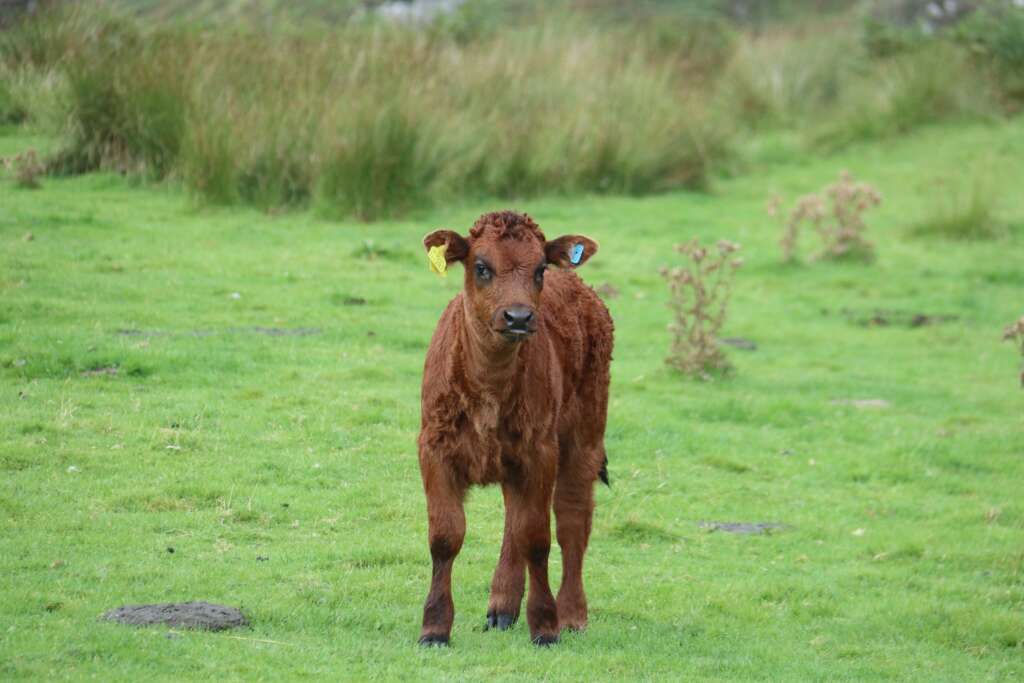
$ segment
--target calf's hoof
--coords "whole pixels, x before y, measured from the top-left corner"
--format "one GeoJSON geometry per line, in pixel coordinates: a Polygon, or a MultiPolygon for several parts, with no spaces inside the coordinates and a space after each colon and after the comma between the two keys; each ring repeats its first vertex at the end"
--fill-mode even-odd
{"type": "Polygon", "coordinates": [[[488,611],[485,624],[485,630],[497,629],[502,631],[510,629],[516,623],[518,616],[517,614],[502,613],[494,611],[488,611]]]}
{"type": "Polygon", "coordinates": [[[557,634],[551,635],[546,635],[542,634],[533,638],[532,642],[539,647],[548,647],[559,643],[559,637],[557,634]]]}
{"type": "Polygon", "coordinates": [[[448,647],[450,643],[448,635],[438,634],[427,634],[422,636],[421,636],[418,642],[421,647],[448,647]]]}

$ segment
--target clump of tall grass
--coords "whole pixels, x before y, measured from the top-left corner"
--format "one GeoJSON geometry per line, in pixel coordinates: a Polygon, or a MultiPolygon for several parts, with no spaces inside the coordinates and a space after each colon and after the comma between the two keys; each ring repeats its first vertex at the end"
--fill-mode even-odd
{"type": "Polygon", "coordinates": [[[79,172],[105,166],[155,177],[178,176],[203,201],[240,201],[265,207],[312,205],[327,214],[375,218],[455,195],[527,196],[540,193],[579,192],[646,193],[706,183],[712,164],[727,154],[724,132],[670,62],[627,45],[612,33],[582,23],[523,25],[465,45],[443,34],[403,26],[351,23],[330,32],[281,33],[221,29],[215,34],[171,28],[147,31],[120,17],[99,18],[65,47],[58,64],[65,84],[61,104],[66,112],[65,149],[51,161],[55,171],[79,172]]]}
{"type": "Polygon", "coordinates": [[[726,317],[736,271],[742,266],[742,259],[735,257],[741,246],[724,240],[719,241],[713,250],[701,245],[697,239],[676,246],[676,251],[684,256],[684,264],[670,268],[662,268],[660,272],[668,284],[670,297],[669,306],[673,312],[673,321],[669,326],[672,336],[671,348],[666,363],[684,374],[706,380],[711,379],[715,373],[726,373],[733,367],[719,345],[719,333],[726,317]]]}
{"type": "Polygon", "coordinates": [[[999,92],[1009,109],[1016,110],[1024,105],[1024,4],[1017,0],[988,0],[956,27],[956,39],[968,47],[975,63],[987,69],[998,86],[999,92]]]}
{"type": "Polygon", "coordinates": [[[922,221],[913,227],[912,233],[923,236],[933,236],[957,240],[982,240],[993,239],[1003,236],[1007,227],[996,218],[997,195],[988,179],[977,173],[969,184],[959,184],[950,188],[947,183],[940,183],[933,201],[929,203],[927,213],[922,221]]]}
{"type": "Polygon", "coordinates": [[[906,133],[927,124],[943,121],[991,118],[998,110],[988,79],[977,72],[968,56],[952,45],[937,42],[910,52],[871,61],[870,67],[848,80],[842,95],[830,110],[822,112],[819,121],[810,129],[808,139],[812,146],[832,150],[860,141],[886,138],[906,133]]]}
{"type": "Polygon", "coordinates": [[[68,53],[63,70],[66,82],[65,101],[68,123],[66,131],[67,144],[53,164],[54,171],[76,173],[106,167],[139,172],[158,179],[167,176],[175,168],[186,127],[186,117],[190,94],[187,69],[191,45],[180,35],[143,36],[127,21],[108,20],[89,33],[68,53]]]}
{"type": "Polygon", "coordinates": [[[15,99],[8,86],[4,81],[0,81],[0,125],[21,123],[26,119],[27,113],[24,107],[15,99]]]}
{"type": "Polygon", "coordinates": [[[778,128],[803,129],[806,142],[813,148],[833,150],[858,141],[891,137],[933,122],[955,119],[991,117],[1000,111],[991,79],[979,73],[973,58],[963,49],[945,40],[920,41],[899,50],[876,52],[860,38],[851,17],[841,16],[778,26],[757,35],[745,35],[715,88],[718,108],[747,129],[778,128]]]}
{"type": "Polygon", "coordinates": [[[309,205],[328,215],[383,216],[456,196],[524,197],[541,193],[647,193],[706,184],[714,168],[729,159],[736,131],[770,126],[804,130],[813,142],[831,149],[857,140],[901,133],[931,121],[988,112],[988,78],[978,76],[962,47],[937,43],[880,60],[859,46],[848,16],[766,25],[758,34],[744,32],[744,21],[728,22],[729,3],[711,0],[681,9],[657,2],[625,5],[604,0],[581,0],[576,14],[532,0],[468,3],[455,17],[428,27],[389,25],[366,17],[329,26],[273,29],[260,23],[219,22],[214,28],[132,20],[77,2],[0,35],[0,60],[8,73],[44,73],[8,90],[33,118],[61,124],[64,147],[48,162],[55,172],[81,172],[103,167],[182,182],[203,202],[246,202],[266,209],[309,205]]]}
{"type": "Polygon", "coordinates": [[[842,21],[833,19],[826,22],[817,22],[778,27],[758,35],[751,35],[738,42],[737,49],[717,85],[717,103],[724,112],[746,127],[753,129],[804,126],[819,119],[821,113],[836,106],[845,92],[846,86],[858,69],[863,68],[863,56],[852,32],[843,29],[842,21]]]}

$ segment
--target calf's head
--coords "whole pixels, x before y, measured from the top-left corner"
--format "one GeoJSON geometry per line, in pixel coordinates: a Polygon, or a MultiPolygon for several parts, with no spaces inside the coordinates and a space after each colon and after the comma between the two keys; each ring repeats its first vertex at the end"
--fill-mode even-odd
{"type": "Polygon", "coordinates": [[[446,266],[458,261],[464,264],[464,285],[468,311],[479,329],[487,331],[494,339],[513,344],[526,339],[535,332],[541,318],[545,271],[549,265],[565,268],[575,268],[587,261],[598,249],[597,243],[582,235],[567,235],[548,241],[537,225],[528,215],[509,211],[484,214],[477,220],[467,237],[450,230],[437,230],[424,237],[424,248],[443,247],[446,266]]]}

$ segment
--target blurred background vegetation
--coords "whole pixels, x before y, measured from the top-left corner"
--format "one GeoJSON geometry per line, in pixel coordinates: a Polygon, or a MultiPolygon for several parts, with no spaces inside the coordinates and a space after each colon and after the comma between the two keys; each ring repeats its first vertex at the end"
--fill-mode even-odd
{"type": "Polygon", "coordinates": [[[1024,2],[1009,0],[856,2],[849,0],[638,0],[475,0],[422,3],[303,0],[36,2],[5,0],[0,5],[0,123],[28,126],[59,142],[42,159],[47,173],[70,174],[110,168],[151,181],[179,182],[204,203],[247,203],[269,210],[312,207],[323,215],[372,219],[457,197],[518,198],[550,193],[648,193],[707,185],[716,174],[749,171],[752,154],[828,153],[859,141],[894,136],[937,121],[1013,117],[1024,103],[1024,2]]]}

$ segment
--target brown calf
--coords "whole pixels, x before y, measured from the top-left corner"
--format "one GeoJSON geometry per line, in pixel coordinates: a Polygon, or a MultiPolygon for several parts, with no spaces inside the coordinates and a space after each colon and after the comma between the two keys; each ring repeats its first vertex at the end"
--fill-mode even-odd
{"type": "Polygon", "coordinates": [[[582,581],[582,566],[591,528],[594,483],[599,477],[607,483],[604,437],[614,325],[602,301],[571,271],[596,253],[598,244],[583,236],[571,235],[548,241],[530,217],[509,211],[482,215],[466,238],[446,229],[433,232],[423,240],[427,249],[443,246],[445,263],[464,263],[464,290],[450,302],[437,325],[426,359],[422,391],[422,424],[417,446],[427,503],[433,574],[424,609],[421,645],[445,645],[449,641],[454,615],[451,587],[452,565],[462,546],[466,526],[462,503],[469,486],[501,483],[506,511],[502,549],[492,582],[486,626],[506,630],[517,620],[524,591],[525,571],[529,569],[530,587],[526,613],[532,641],[542,645],[556,643],[562,628],[583,629],[587,622],[587,604],[582,581]],[[547,568],[551,540],[549,512],[554,503],[557,539],[563,555],[563,576],[556,602],[549,587],[547,568]]]}

